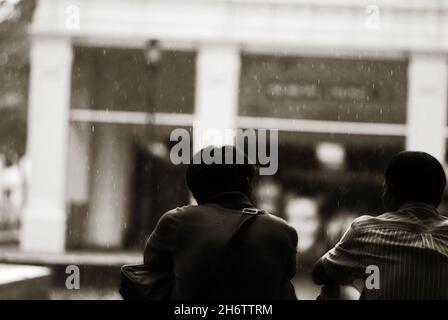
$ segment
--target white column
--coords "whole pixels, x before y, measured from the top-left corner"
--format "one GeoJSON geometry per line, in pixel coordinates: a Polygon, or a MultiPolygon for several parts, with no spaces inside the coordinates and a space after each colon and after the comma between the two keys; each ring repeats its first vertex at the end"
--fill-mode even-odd
{"type": "Polygon", "coordinates": [[[88,217],[86,223],[86,245],[90,247],[103,248],[118,248],[122,246],[123,242],[124,233],[128,219],[129,209],[129,201],[131,196],[130,187],[132,168],[132,159],[131,140],[125,129],[117,125],[109,125],[105,124],[96,126],[93,136],[93,141],[91,179],[91,193],[88,217]]]}
{"type": "Polygon", "coordinates": [[[22,250],[37,252],[63,252],[65,248],[66,216],[65,190],[66,182],[66,161],[68,138],[70,88],[72,57],[72,47],[69,39],[36,37],[32,40],[31,55],[31,66],[28,119],[27,154],[30,164],[30,173],[27,186],[27,201],[22,222],[20,242],[22,250]]]}
{"type": "Polygon", "coordinates": [[[207,45],[200,48],[197,57],[196,78],[195,113],[194,140],[193,144],[194,151],[211,144],[220,145],[233,143],[233,135],[225,135],[225,131],[234,130],[236,126],[238,107],[238,96],[240,69],[241,59],[238,47],[229,45],[207,45]],[[207,136],[207,131],[212,134],[207,136]],[[213,134],[210,130],[214,130],[213,134]]]}
{"type": "Polygon", "coordinates": [[[69,141],[67,153],[69,157],[68,161],[67,180],[66,195],[67,203],[71,203],[80,205],[88,202],[90,189],[90,177],[91,173],[89,169],[90,163],[90,156],[91,147],[90,143],[91,137],[91,127],[90,123],[73,123],[69,129],[69,141]]]}
{"type": "Polygon", "coordinates": [[[447,99],[448,77],[448,61],[446,56],[437,54],[421,54],[415,53],[411,55],[408,68],[408,95],[407,118],[407,133],[406,150],[424,151],[432,155],[444,164],[445,160],[445,135],[447,123],[447,99]]]}

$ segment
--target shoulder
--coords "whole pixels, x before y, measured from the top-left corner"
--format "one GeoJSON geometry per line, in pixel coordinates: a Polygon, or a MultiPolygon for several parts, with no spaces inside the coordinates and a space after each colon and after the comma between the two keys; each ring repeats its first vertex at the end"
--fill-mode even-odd
{"type": "Polygon", "coordinates": [[[372,227],[379,227],[396,223],[401,223],[406,221],[405,216],[397,214],[397,212],[386,212],[378,216],[364,215],[357,218],[353,221],[352,227],[356,229],[372,227]]]}
{"type": "Polygon", "coordinates": [[[373,216],[369,215],[363,215],[354,219],[350,225],[345,231],[341,238],[336,246],[346,245],[348,243],[352,243],[353,241],[357,241],[357,239],[362,238],[366,235],[366,232],[377,225],[377,218],[373,216]]]}
{"type": "Polygon", "coordinates": [[[283,219],[270,213],[265,213],[260,215],[260,219],[264,224],[270,226],[268,227],[273,228],[289,236],[292,240],[297,242],[297,238],[298,238],[296,230],[283,219]]]}
{"type": "Polygon", "coordinates": [[[174,250],[176,246],[176,240],[179,233],[180,228],[181,224],[181,217],[185,209],[184,207],[180,207],[168,211],[163,214],[160,218],[155,229],[153,231],[147,240],[145,252],[149,251],[153,249],[157,251],[162,251],[166,252],[174,250]]]}
{"type": "Polygon", "coordinates": [[[402,218],[396,216],[396,214],[392,212],[387,212],[377,216],[367,215],[363,215],[355,219],[352,223],[349,229],[352,233],[363,234],[369,230],[388,227],[395,225],[402,222],[402,218]]]}
{"type": "Polygon", "coordinates": [[[262,214],[261,213],[260,217],[268,222],[283,228],[292,228],[284,219],[273,214],[268,212],[266,212],[262,214]]]}
{"type": "Polygon", "coordinates": [[[369,215],[362,215],[353,220],[351,227],[353,229],[358,229],[363,227],[367,227],[375,224],[378,222],[376,217],[369,215]]]}
{"type": "Polygon", "coordinates": [[[159,219],[157,226],[156,231],[161,232],[167,231],[168,232],[172,232],[173,230],[178,228],[182,220],[183,215],[191,209],[188,208],[192,206],[184,206],[182,207],[178,207],[170,210],[164,213],[159,219]]]}
{"type": "Polygon", "coordinates": [[[186,205],[188,206],[177,207],[166,212],[161,216],[160,220],[176,220],[180,219],[187,213],[195,210],[198,206],[190,205],[186,205]]]}
{"type": "Polygon", "coordinates": [[[206,206],[200,205],[188,205],[186,206],[178,207],[168,211],[163,214],[160,218],[159,223],[164,224],[174,224],[178,226],[182,224],[182,222],[186,222],[187,225],[189,221],[200,221],[210,216],[210,211],[215,210],[214,208],[206,206]]]}

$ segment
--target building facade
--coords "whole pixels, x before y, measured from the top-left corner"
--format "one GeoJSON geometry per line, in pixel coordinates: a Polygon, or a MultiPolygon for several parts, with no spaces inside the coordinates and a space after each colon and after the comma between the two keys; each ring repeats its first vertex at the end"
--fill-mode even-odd
{"type": "MultiPolygon", "coordinates": [[[[152,144],[143,143],[155,155],[167,152],[159,142],[168,140],[170,131],[177,127],[192,128],[193,121],[198,120],[207,128],[219,129],[240,128],[257,128],[278,129],[283,140],[331,140],[349,144],[393,144],[395,149],[424,150],[446,163],[448,71],[448,2],[435,0],[377,1],[375,7],[367,1],[303,0],[236,0],[232,1],[192,0],[136,0],[130,1],[108,0],[39,0],[29,32],[31,39],[31,64],[27,153],[31,164],[26,208],[22,220],[20,244],[24,252],[63,252],[70,240],[82,247],[119,248],[124,245],[132,214],[129,208],[132,197],[136,166],[131,147],[148,137],[154,137],[152,144]],[[157,40],[163,56],[157,71],[145,62],[143,53],[149,40],[157,40]],[[82,237],[71,240],[73,233],[82,237]]],[[[155,170],[153,177],[176,179],[179,175],[160,162],[157,168],[167,168],[169,177],[161,176],[160,170],[155,170]]],[[[185,196],[167,186],[163,197],[177,197],[180,202],[185,196]]]]}

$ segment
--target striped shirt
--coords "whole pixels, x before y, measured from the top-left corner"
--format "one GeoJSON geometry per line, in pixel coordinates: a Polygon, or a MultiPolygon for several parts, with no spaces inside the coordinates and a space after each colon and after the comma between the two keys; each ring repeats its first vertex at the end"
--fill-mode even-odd
{"type": "Polygon", "coordinates": [[[439,214],[434,206],[418,203],[408,203],[401,207],[398,211],[386,213],[377,217],[363,216],[356,219],[337,245],[319,260],[328,277],[340,284],[351,284],[358,279],[365,279],[372,274],[366,272],[366,267],[373,265],[378,267],[379,289],[364,287],[360,299],[448,299],[448,218],[439,214]]]}

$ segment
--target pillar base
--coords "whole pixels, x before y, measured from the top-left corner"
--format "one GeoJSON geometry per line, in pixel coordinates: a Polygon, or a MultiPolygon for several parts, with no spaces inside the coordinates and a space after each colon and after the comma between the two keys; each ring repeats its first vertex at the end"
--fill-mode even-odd
{"type": "Polygon", "coordinates": [[[65,250],[66,224],[66,216],[64,210],[52,209],[26,209],[22,221],[20,237],[20,249],[25,252],[48,253],[63,253],[65,250]]]}

